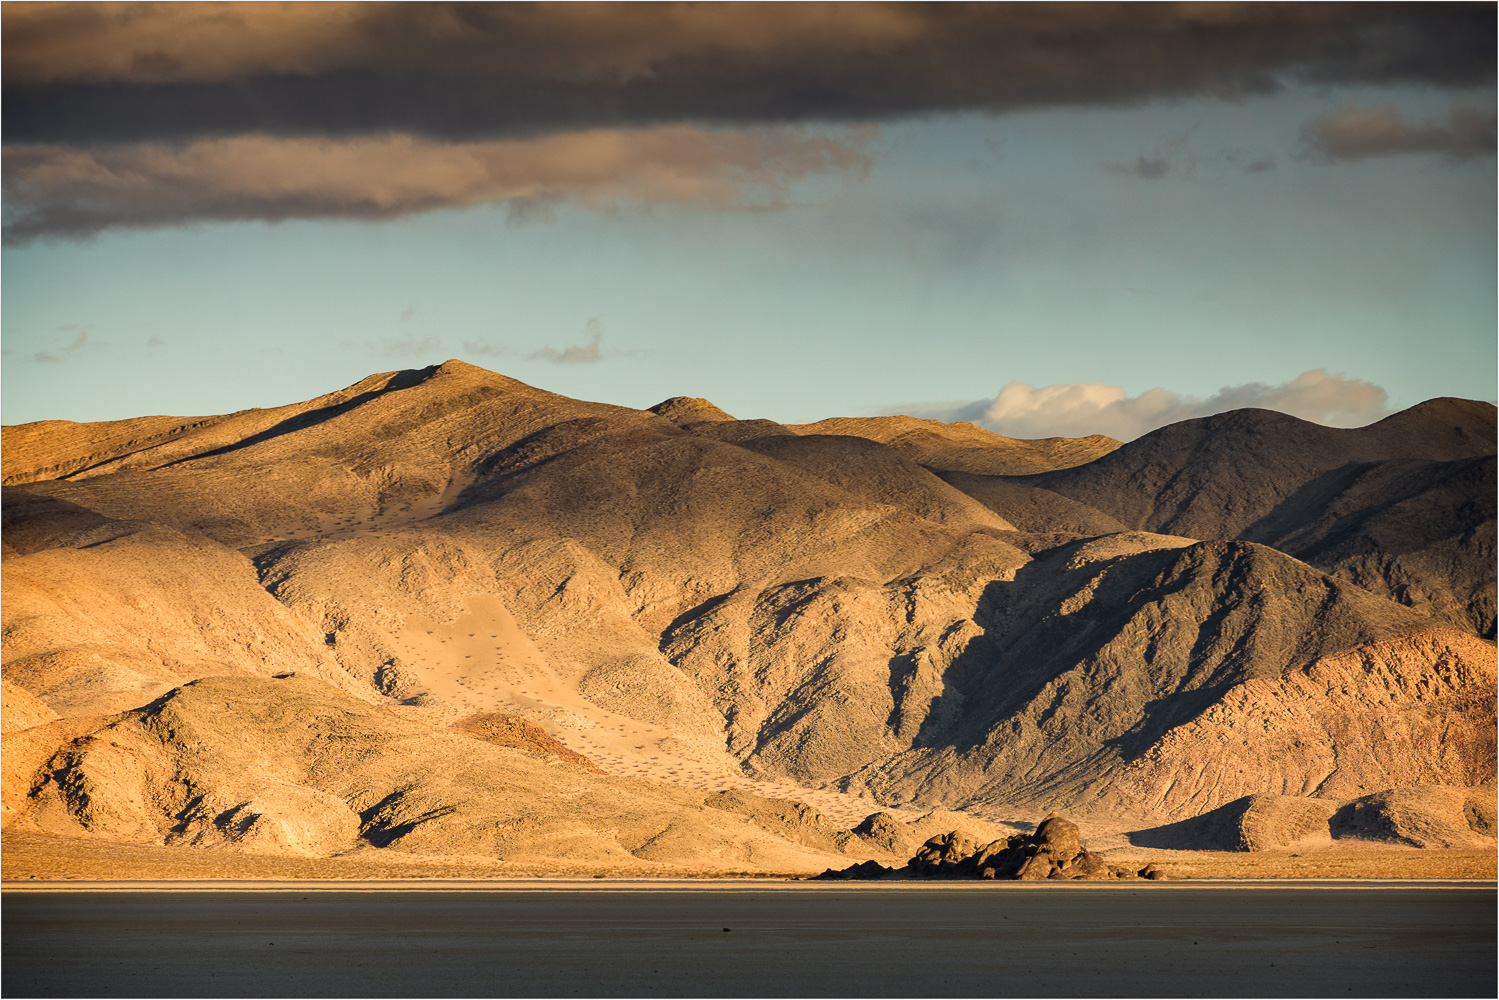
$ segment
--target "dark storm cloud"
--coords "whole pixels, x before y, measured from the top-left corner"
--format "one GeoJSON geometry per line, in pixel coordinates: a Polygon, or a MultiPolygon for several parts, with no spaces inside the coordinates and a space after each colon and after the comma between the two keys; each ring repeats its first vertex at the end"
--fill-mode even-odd
{"type": "MultiPolygon", "coordinates": [[[[827,127],[929,113],[1126,104],[1169,97],[1260,94],[1294,83],[1414,82],[1466,88],[1494,76],[1494,5],[1192,4],[25,4],[3,8],[4,240],[85,237],[104,228],[178,225],[202,220],[373,219],[500,201],[520,220],[569,204],[594,209],[672,203],[717,210],[779,207],[792,183],[812,174],[863,174],[872,127],[827,127]]],[[[1184,173],[1192,164],[1179,149],[1165,148],[1111,168],[1146,179],[1184,173]]],[[[1447,141],[1427,134],[1405,142],[1447,141]]]]}
{"type": "Polygon", "coordinates": [[[1125,103],[1172,96],[1265,92],[1291,81],[1473,85],[1494,75],[1495,6],[1309,4],[728,5],[586,4],[157,5],[17,4],[4,10],[4,131],[7,141],[80,142],[192,139],[252,132],[328,136],[394,131],[452,140],[679,121],[725,124],[867,120],[919,113],[1125,103]]]}

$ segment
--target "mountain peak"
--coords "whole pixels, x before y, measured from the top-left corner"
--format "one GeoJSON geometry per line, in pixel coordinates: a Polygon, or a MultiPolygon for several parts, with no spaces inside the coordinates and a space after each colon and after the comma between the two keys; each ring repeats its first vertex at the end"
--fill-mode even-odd
{"type": "Polygon", "coordinates": [[[655,413],[681,426],[692,423],[733,421],[737,419],[705,398],[678,396],[667,399],[649,408],[649,412],[655,413]]]}

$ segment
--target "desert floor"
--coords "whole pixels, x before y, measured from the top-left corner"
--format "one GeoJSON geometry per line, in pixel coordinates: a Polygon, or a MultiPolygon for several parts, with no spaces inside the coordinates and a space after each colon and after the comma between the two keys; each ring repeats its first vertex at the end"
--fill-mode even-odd
{"type": "MultiPolygon", "coordinates": [[[[713,871],[644,863],[634,868],[515,864],[484,857],[434,857],[368,849],[329,859],[266,856],[7,832],[0,855],[0,874],[7,883],[44,881],[418,879],[586,878],[803,877],[811,872],[713,871]]],[[[1496,880],[1496,855],[1492,849],[1408,849],[1367,844],[1290,852],[1237,852],[1181,851],[1114,846],[1120,838],[1111,837],[1093,845],[1114,862],[1140,867],[1152,862],[1174,879],[1299,879],[1496,880]]]]}
{"type": "Polygon", "coordinates": [[[1161,996],[1490,996],[1496,976],[1494,886],[1343,883],[1271,884],[999,884],[893,885],[704,883],[651,889],[575,883],[469,892],[229,891],[168,892],[8,891],[4,895],[3,990],[9,996],[400,996],[645,996],[927,996],[966,995],[1161,996]]]}

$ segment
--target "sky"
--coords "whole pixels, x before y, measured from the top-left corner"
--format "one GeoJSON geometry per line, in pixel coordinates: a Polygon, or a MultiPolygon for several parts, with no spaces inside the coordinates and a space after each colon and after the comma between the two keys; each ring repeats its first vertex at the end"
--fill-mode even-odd
{"type": "Polygon", "coordinates": [[[794,422],[895,413],[974,422],[1015,438],[1103,433],[1126,440],[1167,423],[1243,406],[1265,406],[1331,425],[1356,426],[1435,396],[1496,399],[1495,5],[313,4],[22,4],[3,7],[3,248],[0,252],[0,410],[4,423],[220,413],[310,399],[377,373],[461,359],[567,396],[645,408],[674,395],[706,397],[736,416],[794,422]]]}

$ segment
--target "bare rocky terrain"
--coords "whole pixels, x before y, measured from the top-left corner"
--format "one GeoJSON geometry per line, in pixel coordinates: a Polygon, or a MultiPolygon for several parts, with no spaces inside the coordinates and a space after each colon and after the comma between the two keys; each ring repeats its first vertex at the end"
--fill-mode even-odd
{"type": "Polygon", "coordinates": [[[425,370],[385,373],[307,403],[212,417],[24,425],[4,428],[4,819],[8,844],[81,840],[287,859],[391,857],[635,871],[817,871],[868,859],[899,863],[938,833],[996,843],[1058,810],[1120,849],[1264,850],[1361,843],[1454,850],[1492,846],[1495,761],[1495,409],[1487,403],[1435,399],[1365,428],[1343,431],[1248,409],[1169,426],[1125,445],[1103,437],[1016,442],[968,425],[890,417],[790,425],[734,418],[706,400],[678,397],[646,410],[577,401],[454,360],[425,370]]]}

